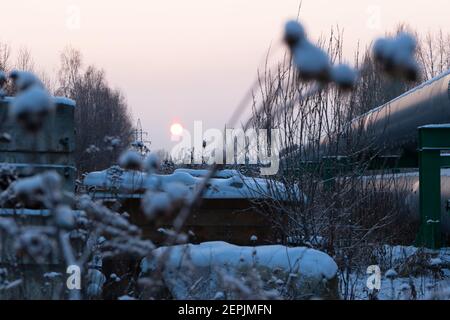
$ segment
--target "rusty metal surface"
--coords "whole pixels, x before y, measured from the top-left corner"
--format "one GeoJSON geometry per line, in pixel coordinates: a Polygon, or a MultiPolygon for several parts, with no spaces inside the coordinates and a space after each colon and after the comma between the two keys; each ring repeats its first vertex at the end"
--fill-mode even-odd
{"type": "Polygon", "coordinates": [[[14,98],[0,99],[0,134],[7,133],[11,136],[11,141],[0,141],[0,163],[5,163],[17,165],[17,171],[21,173],[32,168],[34,172],[38,172],[46,170],[56,170],[64,179],[64,185],[66,190],[74,190],[76,172],[74,158],[75,144],[74,105],[70,104],[60,100],[55,100],[56,104],[55,112],[48,116],[44,124],[43,129],[35,134],[28,133],[10,118],[9,113],[10,105],[14,98]]]}
{"type": "MultiPolygon", "coordinates": [[[[283,238],[282,233],[274,222],[274,217],[268,217],[261,214],[264,204],[257,204],[250,199],[205,199],[200,206],[190,216],[183,231],[184,233],[189,234],[189,243],[198,243],[210,241],[223,241],[238,245],[261,245],[280,242],[283,238]],[[257,236],[256,240],[251,240],[252,236],[257,236]]],[[[144,237],[149,239],[158,244],[162,244],[166,238],[164,234],[157,230],[161,228],[169,230],[172,228],[173,217],[158,219],[158,223],[149,222],[141,210],[139,198],[130,198],[122,201],[122,210],[130,213],[130,221],[142,228],[144,237]]],[[[276,219],[283,220],[282,215],[276,219]]]]}

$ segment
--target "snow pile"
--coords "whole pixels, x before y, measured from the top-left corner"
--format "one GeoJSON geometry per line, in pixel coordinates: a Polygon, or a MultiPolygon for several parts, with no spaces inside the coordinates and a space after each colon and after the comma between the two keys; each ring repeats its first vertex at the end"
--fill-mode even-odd
{"type": "Polygon", "coordinates": [[[52,98],[54,103],[57,105],[62,105],[74,107],[76,106],[76,102],[75,101],[71,99],[66,97],[57,96],[52,98]]]}
{"type": "MultiPolygon", "coordinates": [[[[187,173],[193,176],[194,177],[205,177],[209,174],[209,170],[205,170],[199,169],[201,170],[193,169],[186,169],[182,168],[184,169],[177,169],[173,172],[177,173],[180,172],[187,173]]],[[[234,176],[240,176],[240,172],[236,170],[224,169],[226,170],[221,170],[216,172],[213,178],[220,178],[225,179],[230,178],[234,176]]]]}
{"type": "MultiPolygon", "coordinates": [[[[158,266],[158,258],[162,257],[167,258],[163,274],[164,280],[175,299],[213,299],[220,291],[229,299],[240,297],[247,292],[244,288],[254,285],[245,280],[257,275],[262,282],[263,291],[272,297],[290,297],[295,299],[324,298],[337,298],[336,276],[338,268],[333,259],[326,254],[312,249],[304,248],[291,248],[280,246],[241,247],[222,242],[211,242],[198,245],[189,244],[172,247],[164,247],[154,250],[151,258],[145,258],[140,265],[143,274],[151,273],[158,266]],[[239,286],[240,296],[230,288],[239,286]]],[[[248,295],[253,294],[250,289],[248,295]]]]}
{"type": "Polygon", "coordinates": [[[127,171],[123,169],[118,166],[114,166],[106,170],[98,172],[93,172],[86,175],[83,180],[83,184],[88,187],[89,190],[108,190],[112,191],[115,190],[119,190],[123,192],[136,192],[142,190],[144,187],[144,182],[146,178],[145,174],[139,171],[127,171]]]}
{"type": "Polygon", "coordinates": [[[400,33],[395,37],[378,39],[373,46],[373,54],[377,62],[379,62],[387,73],[393,76],[401,76],[411,81],[415,81],[418,79],[419,71],[419,67],[415,58],[415,54],[417,47],[417,43],[414,37],[406,33],[400,33]]]}
{"type": "MultiPolygon", "coordinates": [[[[153,175],[137,171],[133,171],[117,170],[116,166],[105,171],[88,173],[82,182],[89,190],[94,191],[98,190],[107,191],[112,189],[116,189],[124,193],[129,193],[140,192],[147,189],[152,190],[159,189],[157,190],[171,193],[175,183],[183,185],[192,191],[203,183],[207,170],[196,170],[180,169],[169,175],[153,175]]],[[[242,175],[238,172],[233,170],[225,170],[216,172],[216,178],[210,179],[208,187],[204,193],[204,198],[209,199],[252,199],[275,198],[279,200],[289,200],[289,192],[287,192],[285,185],[279,182],[269,181],[265,179],[248,177],[242,175]]],[[[297,197],[303,196],[300,191],[296,190],[297,197]]]]}

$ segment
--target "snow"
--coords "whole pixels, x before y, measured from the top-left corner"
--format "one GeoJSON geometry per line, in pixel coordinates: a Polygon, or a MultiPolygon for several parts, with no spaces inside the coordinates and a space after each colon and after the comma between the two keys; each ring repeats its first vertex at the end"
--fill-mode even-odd
{"type": "Polygon", "coordinates": [[[160,166],[160,162],[161,162],[158,155],[157,154],[152,152],[146,157],[144,165],[144,169],[149,173],[152,173],[156,171],[160,166]]]}
{"type": "Polygon", "coordinates": [[[389,279],[393,279],[397,277],[398,276],[397,272],[393,269],[389,269],[385,274],[385,277],[389,279]]]}
{"type": "Polygon", "coordinates": [[[53,100],[56,105],[63,105],[72,107],[76,107],[76,102],[73,100],[65,97],[57,96],[52,98],[54,99],[53,100]]]}
{"type": "MultiPolygon", "coordinates": [[[[385,245],[383,250],[379,251],[377,257],[380,268],[386,270],[381,279],[381,287],[377,294],[377,298],[381,300],[409,300],[416,299],[420,300],[429,299],[450,299],[449,291],[450,283],[450,248],[443,248],[439,250],[424,249],[411,246],[393,246],[385,245]],[[412,267],[417,267],[417,271],[412,270],[408,270],[412,267]]],[[[350,282],[354,284],[355,299],[360,300],[364,300],[368,298],[367,275],[353,272],[351,276],[350,282]]]]}
{"type": "Polygon", "coordinates": [[[31,72],[25,71],[21,71],[13,70],[9,75],[12,80],[14,85],[19,92],[25,91],[32,87],[38,87],[42,89],[44,88],[44,86],[42,82],[31,72]]]}
{"type": "Polygon", "coordinates": [[[172,203],[171,199],[167,193],[163,192],[157,192],[147,191],[144,197],[142,202],[142,206],[144,213],[149,220],[153,220],[159,215],[164,215],[170,213],[172,207],[172,203]]]}
{"type": "Polygon", "coordinates": [[[85,152],[89,154],[96,153],[100,152],[102,150],[96,146],[91,144],[85,151],[85,152]]]}
{"type": "Polygon", "coordinates": [[[358,78],[357,74],[355,70],[349,66],[345,64],[339,64],[341,65],[334,66],[332,70],[331,71],[331,76],[333,81],[339,86],[346,89],[350,89],[354,87],[356,84],[357,78],[358,78]]]}
{"type": "Polygon", "coordinates": [[[440,258],[434,258],[430,259],[430,265],[433,266],[440,266],[444,263],[443,262],[440,258]]]}
{"type": "Polygon", "coordinates": [[[177,182],[168,183],[165,187],[169,196],[174,203],[183,203],[187,200],[189,200],[190,194],[190,190],[187,186],[182,183],[177,182]]]}
{"type": "Polygon", "coordinates": [[[47,171],[47,172],[27,178],[20,179],[13,182],[6,191],[1,194],[1,200],[6,201],[11,197],[15,197],[21,201],[26,205],[32,205],[36,203],[43,203],[50,202],[51,200],[59,195],[61,183],[61,178],[55,171],[47,171]]]}
{"type": "Polygon", "coordinates": [[[441,129],[446,129],[450,128],[450,124],[428,124],[430,125],[426,125],[419,127],[419,129],[426,128],[436,129],[443,128],[441,129]]]}
{"type": "Polygon", "coordinates": [[[15,246],[16,251],[20,254],[25,254],[34,259],[38,263],[43,263],[48,257],[51,253],[53,249],[53,244],[48,235],[41,231],[36,229],[25,229],[19,236],[16,241],[15,246]]]}
{"type": "MultiPolygon", "coordinates": [[[[209,174],[209,170],[185,169],[177,169],[173,172],[178,173],[178,172],[187,173],[194,177],[204,177],[208,175],[209,174]]],[[[230,178],[234,176],[239,176],[240,172],[236,170],[231,170],[227,169],[225,170],[221,170],[216,172],[213,178],[220,178],[225,179],[230,178]]]]}
{"type": "Polygon", "coordinates": [[[220,291],[216,293],[213,299],[214,300],[224,300],[225,298],[225,294],[221,291],[220,291]]]}
{"type": "Polygon", "coordinates": [[[323,50],[306,40],[298,44],[294,49],[294,53],[293,60],[299,71],[301,77],[302,77],[306,80],[314,79],[312,80],[320,80],[330,72],[331,64],[328,56],[323,50]]]}
{"type": "Polygon", "coordinates": [[[57,280],[61,279],[63,275],[61,274],[63,273],[55,272],[46,272],[48,273],[44,273],[44,275],[43,275],[45,279],[52,280],[57,280]]]}
{"type": "Polygon", "coordinates": [[[0,211],[0,216],[20,216],[41,217],[49,217],[51,214],[49,210],[45,209],[39,209],[37,210],[33,209],[19,208],[13,209],[1,208],[0,211]]]}
{"type": "Polygon", "coordinates": [[[55,221],[57,226],[61,228],[70,230],[74,228],[76,223],[75,218],[74,212],[71,209],[71,208],[65,205],[59,205],[55,210],[55,221]]]}
{"type": "Polygon", "coordinates": [[[5,232],[6,234],[13,235],[13,236],[18,233],[18,227],[16,223],[13,219],[9,218],[0,218],[0,232],[5,232]]]}
{"type": "Polygon", "coordinates": [[[149,275],[158,267],[160,258],[164,258],[163,280],[174,299],[199,299],[203,300],[218,299],[269,299],[283,298],[298,299],[308,299],[312,297],[327,298],[338,298],[337,280],[337,266],[333,259],[326,254],[309,248],[290,248],[283,246],[242,247],[222,242],[210,242],[197,245],[189,244],[155,249],[150,256],[142,260],[141,265],[142,276],[149,275]]]}
{"type": "Polygon", "coordinates": [[[10,134],[8,133],[1,133],[0,136],[0,142],[5,142],[7,143],[11,142],[12,138],[10,134]]]}
{"type": "Polygon", "coordinates": [[[416,40],[410,35],[406,33],[399,33],[396,37],[392,38],[384,38],[378,39],[375,43],[373,47],[374,54],[377,59],[378,60],[383,63],[390,63],[396,65],[401,65],[408,61],[412,59],[417,46],[416,40]]]}
{"type": "Polygon", "coordinates": [[[11,114],[15,119],[23,124],[30,129],[35,129],[39,128],[43,121],[43,117],[52,111],[55,107],[53,100],[45,90],[38,86],[33,86],[30,88],[22,92],[16,97],[12,103],[12,107],[10,110],[11,114]]]}
{"type": "Polygon", "coordinates": [[[374,43],[373,52],[375,58],[383,67],[384,71],[393,76],[401,76],[413,81],[417,80],[419,72],[419,67],[415,57],[415,52],[417,47],[417,43],[414,37],[406,33],[399,33],[396,37],[379,39],[374,43]]]}
{"type": "Polygon", "coordinates": [[[142,156],[137,152],[133,150],[128,150],[123,153],[122,154],[119,159],[119,164],[122,168],[130,170],[139,170],[142,166],[142,156]]]}
{"type": "Polygon", "coordinates": [[[303,27],[298,21],[294,20],[291,20],[286,23],[285,27],[284,38],[285,42],[292,48],[298,44],[302,41],[306,39],[306,35],[305,31],[303,27]]]}
{"type": "MultiPolygon", "coordinates": [[[[106,191],[113,188],[119,189],[123,192],[137,192],[141,190],[148,189],[152,190],[157,189],[166,192],[177,192],[181,191],[181,186],[176,184],[182,184],[191,191],[203,183],[203,177],[207,170],[176,170],[173,174],[167,175],[151,175],[137,171],[132,171],[118,170],[114,167],[107,170],[99,172],[94,172],[87,174],[82,183],[90,189],[94,188],[98,188],[106,191]],[[116,170],[112,174],[111,170],[116,170]]],[[[227,170],[222,172],[220,170],[215,176],[224,178],[214,178],[209,181],[209,186],[204,194],[204,198],[209,199],[258,199],[272,197],[281,200],[288,200],[289,195],[284,184],[278,182],[268,181],[265,179],[248,177],[241,175],[236,171],[231,170],[227,170]]],[[[303,196],[297,189],[297,197],[303,196]]]]}
{"type": "MultiPolygon", "coordinates": [[[[330,280],[335,277],[338,269],[336,264],[333,259],[324,253],[313,249],[305,248],[290,248],[280,245],[252,247],[243,247],[230,244],[223,242],[208,242],[197,245],[189,244],[170,247],[170,251],[167,265],[170,269],[181,265],[184,259],[189,256],[189,260],[196,266],[201,267],[223,266],[234,267],[238,267],[243,261],[252,263],[254,261],[258,264],[273,270],[279,268],[288,273],[299,273],[306,277],[318,277],[330,280]]],[[[154,250],[153,255],[156,258],[164,254],[168,247],[162,247],[154,250]]],[[[145,270],[152,267],[145,258],[141,266],[145,270]]]]}

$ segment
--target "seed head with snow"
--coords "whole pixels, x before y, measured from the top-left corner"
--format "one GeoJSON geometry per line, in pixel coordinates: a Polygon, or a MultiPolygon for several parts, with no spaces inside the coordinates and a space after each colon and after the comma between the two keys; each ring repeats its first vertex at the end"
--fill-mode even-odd
{"type": "Polygon", "coordinates": [[[349,66],[343,64],[334,67],[328,54],[322,49],[308,40],[304,27],[298,21],[292,20],[286,23],[285,28],[284,40],[290,49],[294,65],[297,69],[300,78],[304,81],[317,81],[323,84],[332,83],[345,90],[354,89],[357,79],[357,72],[349,66]]]}
{"type": "Polygon", "coordinates": [[[119,159],[119,164],[123,169],[130,170],[138,171],[141,170],[142,166],[142,159],[141,155],[137,152],[133,150],[128,150],[122,154],[119,159]]]}
{"type": "Polygon", "coordinates": [[[18,94],[12,104],[12,107],[10,112],[12,117],[27,131],[34,133],[40,130],[44,124],[44,121],[49,114],[54,111],[55,107],[54,102],[42,83],[35,75],[29,72],[21,71],[11,71],[10,76],[15,89],[18,94]]]}
{"type": "Polygon", "coordinates": [[[386,73],[394,77],[401,77],[411,81],[417,81],[419,76],[419,68],[415,56],[417,45],[416,39],[411,35],[407,33],[401,33],[394,37],[380,38],[373,44],[373,55],[375,59],[386,73]]]}

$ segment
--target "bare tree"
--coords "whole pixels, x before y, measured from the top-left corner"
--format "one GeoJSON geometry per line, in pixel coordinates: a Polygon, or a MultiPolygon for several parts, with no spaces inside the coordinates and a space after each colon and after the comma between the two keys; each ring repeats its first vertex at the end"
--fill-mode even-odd
{"type": "Polygon", "coordinates": [[[83,70],[82,57],[80,52],[68,47],[61,55],[61,66],[59,72],[59,88],[56,93],[74,99],[77,103],[75,114],[75,120],[77,133],[76,144],[77,148],[76,159],[78,169],[80,173],[93,170],[104,169],[114,164],[121,151],[128,146],[131,141],[132,124],[130,112],[125,98],[120,90],[111,88],[106,79],[104,71],[93,66],[89,66],[83,70]]]}

